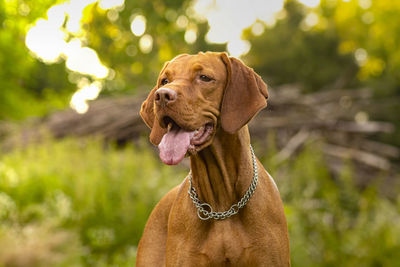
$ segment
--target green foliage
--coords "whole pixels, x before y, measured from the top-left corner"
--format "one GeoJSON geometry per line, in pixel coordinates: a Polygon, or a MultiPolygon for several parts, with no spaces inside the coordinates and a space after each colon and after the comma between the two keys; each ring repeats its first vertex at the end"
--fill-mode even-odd
{"type": "MultiPolygon", "coordinates": [[[[374,103],[378,106],[368,111],[371,120],[391,121],[398,129],[400,128],[398,106],[400,91],[400,55],[398,45],[400,20],[398,15],[400,11],[400,3],[387,0],[379,1],[357,0],[343,1],[325,0],[317,7],[310,9],[293,0],[286,0],[285,8],[278,17],[276,24],[266,28],[262,35],[256,37],[249,29],[245,31],[243,37],[251,42],[252,46],[250,53],[244,56],[245,61],[265,78],[266,82],[272,87],[287,83],[297,84],[307,92],[320,91],[332,88],[345,89],[363,87],[369,88],[375,96],[374,103]],[[387,99],[392,98],[392,103],[387,99]]],[[[392,144],[399,145],[400,130],[389,136],[379,137],[392,144]]]]}
{"type": "MultiPolygon", "coordinates": [[[[370,85],[374,86],[379,94],[392,95],[396,89],[398,94],[400,82],[399,70],[400,66],[400,54],[397,48],[400,41],[399,34],[399,21],[400,3],[397,1],[384,0],[376,1],[357,1],[353,0],[346,3],[339,1],[334,5],[330,4],[329,1],[324,1],[320,8],[320,13],[328,19],[333,21],[338,29],[341,51],[344,52],[348,51],[355,52],[359,49],[364,49],[366,52],[366,57],[359,60],[360,70],[358,73],[358,79],[370,85]]],[[[357,53],[355,55],[357,60],[357,53]]]]}
{"type": "MultiPolygon", "coordinates": [[[[63,257],[57,261],[60,264],[70,260],[70,253],[79,261],[82,256],[83,262],[91,266],[96,265],[124,262],[130,266],[134,260],[136,247],[148,216],[156,202],[174,185],[178,184],[186,175],[181,172],[161,165],[149,150],[136,147],[120,149],[111,146],[104,148],[100,140],[65,140],[61,142],[49,141],[41,145],[34,145],[2,156],[0,165],[0,244],[6,244],[11,237],[1,235],[16,228],[32,228],[38,240],[29,240],[43,245],[38,248],[36,255],[46,254],[45,261],[56,258],[58,251],[62,251],[63,257]],[[55,236],[60,235],[59,239],[54,240],[55,244],[51,243],[52,237],[48,232],[54,232],[55,236]],[[70,239],[76,244],[76,251],[71,251],[69,245],[70,239]]],[[[7,255],[7,250],[0,254],[0,267],[12,254],[14,249],[10,248],[7,255]]],[[[20,255],[13,255],[17,258],[22,256],[24,249],[19,248],[20,255]]],[[[14,239],[25,239],[16,233],[14,239]]]]}
{"type": "Polygon", "coordinates": [[[92,5],[87,8],[84,22],[87,45],[99,52],[99,56],[102,62],[115,71],[116,75],[112,80],[106,81],[104,94],[114,94],[130,92],[147,91],[155,85],[159,71],[164,63],[179,54],[186,53],[195,53],[206,50],[222,50],[226,46],[208,44],[203,40],[206,32],[205,22],[200,23],[189,16],[188,9],[193,1],[160,0],[152,1],[141,0],[139,1],[126,1],[123,9],[118,11],[114,10],[104,11],[96,5],[92,5]],[[150,52],[146,53],[140,50],[139,42],[141,37],[132,34],[130,26],[131,21],[137,14],[146,17],[146,33],[153,38],[153,47],[150,52]],[[190,27],[195,27],[198,31],[198,37],[195,43],[190,45],[185,42],[184,38],[185,30],[190,27]],[[187,21],[187,26],[179,27],[176,22],[179,17],[184,17],[187,21]]]}
{"type": "Polygon", "coordinates": [[[318,7],[310,9],[293,0],[286,0],[284,11],[280,14],[276,24],[267,28],[261,36],[255,36],[249,31],[245,32],[244,37],[252,42],[252,50],[245,58],[254,68],[268,78],[273,85],[285,83],[297,83],[304,86],[306,90],[319,90],[335,85],[348,87],[357,86],[370,86],[378,96],[399,95],[400,81],[399,71],[400,65],[400,58],[397,46],[400,41],[398,32],[400,4],[389,0],[375,1],[364,1],[354,0],[346,1],[324,0],[318,7]]]}
{"type": "Polygon", "coordinates": [[[65,107],[68,102],[73,87],[68,81],[64,66],[57,64],[53,66],[48,66],[30,56],[24,42],[27,26],[40,16],[44,14],[49,7],[58,1],[48,0],[35,1],[34,5],[26,3],[20,0],[11,0],[13,1],[0,1],[0,70],[0,120],[9,119],[21,119],[30,116],[37,116],[46,114],[49,110],[53,110],[61,107],[65,107]]]}
{"type": "MultiPolygon", "coordinates": [[[[20,263],[19,259],[25,259],[28,266],[43,265],[68,266],[74,265],[105,266],[112,264],[120,266],[132,266],[135,258],[137,244],[149,214],[154,206],[165,193],[185,177],[187,171],[162,165],[148,147],[132,146],[121,148],[106,146],[100,139],[84,140],[69,139],[60,141],[51,141],[15,150],[1,156],[0,167],[0,246],[5,249],[0,250],[0,266],[20,263]],[[28,252],[34,247],[34,253],[28,252]]],[[[269,144],[268,154],[263,159],[264,164],[276,180],[283,199],[289,226],[292,262],[293,266],[391,266],[400,261],[399,251],[400,247],[400,198],[392,202],[379,194],[373,185],[361,191],[353,185],[351,167],[345,168],[340,177],[333,177],[327,169],[318,148],[310,146],[293,161],[280,165],[273,164],[273,144],[269,144]]]]}
{"type": "MultiPolygon", "coordinates": [[[[181,53],[194,53],[200,50],[216,50],[225,47],[207,44],[203,39],[207,29],[205,22],[199,23],[194,21],[185,13],[192,2],[191,0],[181,1],[150,1],[142,0],[140,1],[125,1],[124,7],[107,10],[101,9],[97,3],[89,5],[84,11],[82,22],[82,31],[75,34],[68,33],[67,41],[76,38],[82,39],[83,45],[94,49],[98,54],[101,61],[112,70],[111,78],[104,80],[103,94],[135,93],[153,88],[159,70],[164,62],[181,53]],[[133,17],[138,14],[143,15],[147,21],[146,33],[153,38],[153,49],[148,53],[142,52],[139,48],[140,37],[134,36],[131,31],[130,26],[133,17]],[[184,41],[185,27],[178,27],[175,22],[179,16],[183,16],[188,22],[188,26],[198,29],[198,40],[190,46],[184,41]]],[[[63,60],[49,66],[33,56],[25,46],[24,42],[27,32],[37,19],[46,18],[46,12],[52,6],[65,1],[59,0],[51,0],[31,1],[14,0],[0,3],[0,70],[0,120],[11,119],[21,119],[31,116],[42,116],[54,110],[67,107],[72,95],[77,89],[77,83],[83,76],[92,81],[93,77],[71,71],[66,68],[63,60]]]]}
{"type": "MultiPolygon", "coordinates": [[[[354,185],[351,167],[344,168],[340,177],[334,177],[328,172],[323,158],[316,147],[309,147],[291,163],[287,163],[279,168],[275,177],[282,196],[289,227],[292,265],[298,266],[395,266],[395,262],[400,262],[400,255],[396,252],[400,251],[400,226],[399,222],[400,198],[392,201],[378,194],[377,187],[371,185],[362,191],[354,185]]],[[[273,164],[272,160],[267,159],[265,165],[273,164]]]]}
{"type": "MultiPolygon", "coordinates": [[[[294,0],[287,0],[283,11],[278,14],[276,24],[267,26],[261,36],[256,36],[249,30],[245,31],[242,37],[251,42],[251,50],[243,59],[260,73],[271,86],[287,83],[297,83],[308,91],[322,90],[331,87],[351,87],[368,86],[374,89],[376,95],[383,96],[398,97],[400,85],[399,74],[400,62],[398,48],[398,20],[399,3],[388,0],[377,1],[359,0],[344,1],[334,0],[324,0],[316,8],[307,8],[294,0]],[[315,22],[306,24],[311,16],[315,22]]],[[[136,93],[149,90],[154,85],[157,74],[163,63],[181,53],[195,53],[201,50],[225,50],[225,44],[221,45],[210,44],[205,41],[205,35],[208,30],[207,22],[196,20],[193,16],[192,5],[194,1],[159,0],[153,1],[125,1],[124,6],[106,10],[101,9],[96,2],[86,7],[82,21],[82,30],[77,33],[68,33],[67,42],[76,37],[82,41],[82,45],[94,49],[103,63],[112,70],[109,78],[104,79],[102,94],[136,93]],[[130,24],[134,16],[140,14],[146,18],[146,33],[153,38],[153,48],[148,54],[140,50],[140,37],[131,34],[130,24]],[[197,38],[194,44],[187,44],[184,39],[185,31],[190,28],[197,29],[197,38]],[[176,22],[179,17],[184,17],[187,22],[187,26],[178,26],[176,22]]],[[[20,119],[30,116],[40,116],[59,108],[63,108],[67,106],[71,96],[77,89],[77,83],[84,75],[67,70],[63,60],[55,64],[47,65],[32,57],[24,43],[25,36],[30,26],[39,18],[45,18],[48,8],[63,1],[47,0],[35,1],[11,0],[0,3],[0,66],[2,70],[0,74],[0,119],[20,119]]],[[[386,119],[394,122],[399,121],[396,102],[379,115],[372,114],[373,119],[386,119]]]]}
{"type": "Polygon", "coordinates": [[[245,32],[245,36],[252,44],[252,49],[250,53],[244,57],[248,63],[259,73],[265,78],[268,83],[272,86],[288,83],[296,83],[303,87],[307,91],[315,91],[334,86],[339,77],[346,79],[346,86],[356,82],[354,76],[358,69],[351,54],[340,54],[338,50],[339,42],[338,32],[334,24],[329,24],[328,28],[324,29],[305,29],[304,22],[309,11],[303,6],[295,1],[287,1],[282,17],[273,27],[267,28],[261,36],[253,36],[250,31],[245,32]]]}

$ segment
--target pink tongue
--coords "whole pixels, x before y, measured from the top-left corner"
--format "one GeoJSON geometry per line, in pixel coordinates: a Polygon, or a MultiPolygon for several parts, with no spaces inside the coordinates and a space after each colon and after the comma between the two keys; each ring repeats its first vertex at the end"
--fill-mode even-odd
{"type": "Polygon", "coordinates": [[[175,165],[182,161],[185,155],[190,144],[190,140],[193,136],[195,132],[188,132],[177,126],[175,124],[163,137],[158,147],[160,152],[160,157],[162,161],[166,164],[171,165],[175,165]]]}

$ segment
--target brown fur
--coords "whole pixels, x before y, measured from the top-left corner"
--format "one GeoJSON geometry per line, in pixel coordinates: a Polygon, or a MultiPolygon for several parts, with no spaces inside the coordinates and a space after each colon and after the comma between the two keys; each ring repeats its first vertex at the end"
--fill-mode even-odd
{"type": "MultiPolygon", "coordinates": [[[[167,115],[174,119],[180,126],[190,130],[196,129],[208,122],[214,123],[215,127],[212,138],[207,142],[196,149],[198,153],[191,153],[190,162],[193,178],[193,184],[201,201],[209,203],[215,211],[223,211],[229,209],[232,204],[238,202],[250,185],[253,175],[252,159],[249,147],[250,139],[247,123],[258,111],[266,106],[267,88],[261,78],[250,68],[237,59],[228,57],[225,53],[216,53],[209,52],[196,55],[180,55],[165,65],[161,72],[156,86],[142,105],[141,115],[146,123],[151,129],[150,141],[157,146],[167,131],[160,118],[167,115]],[[155,92],[160,86],[175,90],[178,96],[177,100],[166,107],[156,106],[154,99],[155,92]],[[205,83],[198,80],[200,74],[213,76],[214,81],[205,83]],[[161,86],[161,80],[167,76],[170,83],[161,86]]],[[[235,215],[227,219],[202,221],[197,216],[197,211],[188,194],[188,179],[165,195],[157,205],[150,216],[138,247],[137,266],[290,266],[288,231],[282,203],[276,185],[258,160],[259,180],[256,191],[246,206],[235,215]]]]}

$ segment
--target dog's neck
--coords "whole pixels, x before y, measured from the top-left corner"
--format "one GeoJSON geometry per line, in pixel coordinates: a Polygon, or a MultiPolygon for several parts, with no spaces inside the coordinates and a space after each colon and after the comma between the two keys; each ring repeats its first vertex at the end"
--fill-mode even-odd
{"type": "Polygon", "coordinates": [[[251,154],[250,149],[250,138],[248,128],[249,127],[245,126],[235,134],[229,134],[221,130],[217,132],[211,145],[190,157],[191,167],[193,179],[193,184],[201,201],[209,204],[213,207],[214,211],[223,211],[227,210],[241,199],[248,188],[253,177],[253,171],[251,154]]]}

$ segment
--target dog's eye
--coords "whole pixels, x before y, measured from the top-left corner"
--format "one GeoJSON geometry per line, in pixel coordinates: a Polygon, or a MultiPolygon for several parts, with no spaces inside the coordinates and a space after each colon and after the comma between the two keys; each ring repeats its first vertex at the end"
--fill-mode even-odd
{"type": "Polygon", "coordinates": [[[205,75],[200,75],[200,77],[199,77],[201,81],[208,82],[209,82],[213,79],[205,75]]]}
{"type": "Polygon", "coordinates": [[[161,80],[161,84],[164,85],[168,84],[169,82],[170,81],[166,78],[164,78],[161,80]]]}

